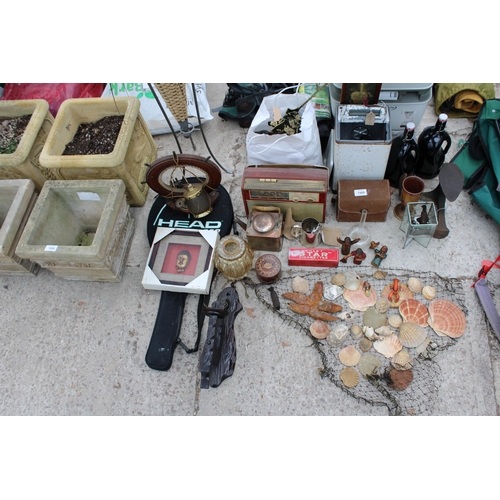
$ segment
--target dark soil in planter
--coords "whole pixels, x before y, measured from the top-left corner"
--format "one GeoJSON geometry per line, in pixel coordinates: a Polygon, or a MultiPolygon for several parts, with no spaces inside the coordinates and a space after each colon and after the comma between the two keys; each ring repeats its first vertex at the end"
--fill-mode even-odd
{"type": "Polygon", "coordinates": [[[80,125],[72,141],[67,144],[62,154],[65,155],[85,155],[110,154],[113,150],[123,122],[123,116],[109,116],[92,123],[84,123],[80,125]]]}
{"type": "Polygon", "coordinates": [[[11,154],[15,152],[21,140],[25,130],[31,118],[31,115],[24,115],[13,118],[0,118],[0,154],[11,154]]]}

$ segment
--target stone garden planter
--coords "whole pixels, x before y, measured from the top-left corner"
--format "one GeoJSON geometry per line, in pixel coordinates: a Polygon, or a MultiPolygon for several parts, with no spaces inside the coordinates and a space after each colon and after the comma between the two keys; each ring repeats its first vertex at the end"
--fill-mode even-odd
{"type": "Polygon", "coordinates": [[[18,255],[31,260],[62,278],[70,280],[118,282],[122,278],[134,228],[134,220],[129,212],[129,207],[125,194],[125,184],[120,180],[75,180],[73,181],[47,181],[40,193],[17,246],[18,255]]]}
{"type": "Polygon", "coordinates": [[[47,179],[54,180],[59,178],[52,172],[40,166],[39,158],[42,149],[54,122],[54,118],[50,112],[48,102],[42,99],[35,99],[31,100],[14,100],[0,101],[0,118],[14,118],[30,114],[31,118],[20,142],[16,150],[10,154],[0,154],[0,179],[29,179],[34,182],[37,192],[41,189],[47,179]]]}
{"type": "Polygon", "coordinates": [[[145,182],[148,165],[156,159],[157,150],[156,145],[139,110],[141,102],[135,97],[112,97],[110,98],[91,98],[69,99],[63,102],[59,110],[40,157],[40,164],[54,173],[57,178],[69,180],[121,179],[125,184],[128,203],[132,206],[142,206],[146,201],[148,186],[145,182]],[[74,137],[80,124],[96,122],[104,117],[123,115],[124,120],[113,151],[109,154],[81,155],[63,155],[64,148],[74,137]]]}
{"type": "Polygon", "coordinates": [[[27,259],[23,259],[16,254],[16,247],[36,200],[35,184],[28,179],[0,180],[0,274],[13,275],[36,275],[39,270],[39,266],[35,263],[27,259]]]}

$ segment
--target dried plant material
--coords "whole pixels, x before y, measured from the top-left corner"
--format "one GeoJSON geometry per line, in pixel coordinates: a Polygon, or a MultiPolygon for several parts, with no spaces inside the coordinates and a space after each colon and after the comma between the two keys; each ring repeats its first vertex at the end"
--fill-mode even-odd
{"type": "Polygon", "coordinates": [[[351,309],[358,311],[365,311],[376,303],[377,299],[377,294],[374,288],[370,287],[367,291],[361,286],[354,290],[344,287],[343,297],[348,303],[351,309]]]}
{"type": "Polygon", "coordinates": [[[448,336],[452,338],[459,338],[464,334],[466,327],[466,318],[464,312],[454,303],[450,301],[442,299],[435,299],[429,305],[429,324],[436,333],[448,336]]]}
{"type": "Polygon", "coordinates": [[[379,369],[381,365],[380,359],[378,357],[368,353],[364,353],[360,359],[357,366],[360,372],[364,376],[370,376],[377,375],[379,369]]]}
{"type": "Polygon", "coordinates": [[[399,330],[399,339],[401,343],[404,347],[416,347],[420,345],[427,338],[425,328],[415,323],[407,322],[403,322],[399,330]]]}
{"type": "Polygon", "coordinates": [[[387,380],[388,386],[392,389],[400,391],[400,390],[404,390],[410,385],[413,380],[413,373],[411,369],[407,370],[402,370],[390,369],[387,374],[387,380]]]}
{"type": "Polygon", "coordinates": [[[387,319],[385,313],[381,313],[376,310],[375,307],[370,307],[364,312],[363,317],[363,325],[371,327],[374,329],[378,328],[387,324],[387,319]]]}
{"type": "Polygon", "coordinates": [[[330,329],[329,324],[320,320],[315,320],[310,326],[310,331],[311,335],[317,339],[326,339],[330,333],[330,329]]]}
{"type": "Polygon", "coordinates": [[[357,365],[361,357],[361,355],[357,349],[353,345],[349,345],[341,350],[339,353],[339,359],[342,364],[348,367],[352,367],[357,365]]]}
{"type": "Polygon", "coordinates": [[[382,340],[378,340],[374,342],[373,346],[375,350],[387,358],[391,358],[398,352],[403,348],[403,346],[396,335],[393,334],[383,338],[382,340]]]}
{"type": "Polygon", "coordinates": [[[344,369],[340,372],[340,377],[342,381],[346,387],[351,388],[355,387],[359,382],[360,377],[358,372],[355,368],[349,367],[344,369]]]}
{"type": "Polygon", "coordinates": [[[428,326],[428,321],[429,313],[427,308],[424,304],[419,301],[415,299],[406,299],[401,303],[399,307],[399,311],[404,321],[418,324],[424,327],[428,326]]]}

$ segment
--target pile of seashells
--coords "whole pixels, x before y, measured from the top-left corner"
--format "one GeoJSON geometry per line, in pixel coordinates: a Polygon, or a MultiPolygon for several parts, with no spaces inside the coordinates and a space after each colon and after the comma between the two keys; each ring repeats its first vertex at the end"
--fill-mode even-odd
{"type": "MultiPolygon", "coordinates": [[[[318,281],[309,295],[309,282],[297,276],[292,283],[293,292],[283,293],[283,297],[292,301],[288,306],[300,314],[309,314],[300,304],[308,304],[316,307],[328,302],[329,316],[311,316],[314,320],[310,327],[312,337],[325,341],[330,347],[339,349],[338,360],[345,367],[340,373],[340,379],[346,387],[352,388],[358,384],[361,376],[367,377],[377,375],[382,363],[380,357],[371,353],[372,349],[382,356],[390,360],[390,369],[383,373],[389,387],[395,390],[405,390],[413,380],[412,367],[414,363],[413,354],[417,356],[435,348],[427,333],[428,326],[439,336],[446,336],[456,339],[464,334],[466,327],[466,317],[460,307],[450,300],[436,298],[436,290],[433,286],[425,285],[416,277],[409,278],[405,284],[394,278],[378,295],[374,287],[353,272],[337,272],[331,279],[331,285],[324,286],[323,282],[318,281]],[[346,301],[351,311],[343,311],[337,303],[336,313],[332,305],[341,297],[346,301]],[[342,347],[348,338],[357,343],[342,347]],[[362,324],[355,324],[355,318],[361,316],[362,324]],[[321,301],[318,295],[319,289],[323,291],[321,301]]],[[[372,278],[380,280],[386,278],[387,272],[376,270],[372,278]]]]}

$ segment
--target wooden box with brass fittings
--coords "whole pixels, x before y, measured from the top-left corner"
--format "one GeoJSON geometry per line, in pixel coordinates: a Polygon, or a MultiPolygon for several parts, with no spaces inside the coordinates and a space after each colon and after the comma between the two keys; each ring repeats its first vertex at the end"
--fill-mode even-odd
{"type": "Polygon", "coordinates": [[[261,250],[275,252],[279,252],[282,247],[282,237],[283,215],[278,207],[254,206],[251,211],[249,218],[249,222],[246,230],[247,238],[249,244],[253,250],[261,250]]]}

